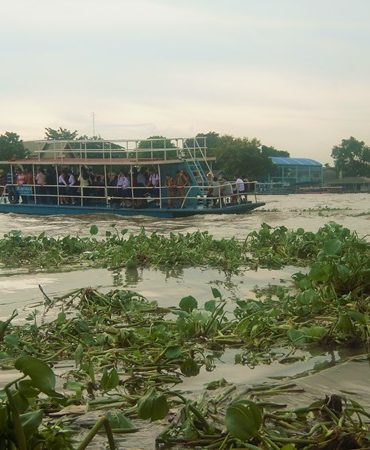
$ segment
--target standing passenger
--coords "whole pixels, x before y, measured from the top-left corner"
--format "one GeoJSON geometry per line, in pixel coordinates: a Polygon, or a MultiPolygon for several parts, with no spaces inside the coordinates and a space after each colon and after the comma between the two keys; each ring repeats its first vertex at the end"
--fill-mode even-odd
{"type": "Polygon", "coordinates": [[[70,201],[74,206],[76,202],[75,196],[76,194],[76,179],[74,175],[73,171],[70,171],[68,175],[68,184],[67,193],[70,201]]]}
{"type": "Polygon", "coordinates": [[[24,199],[23,201],[28,204],[32,203],[33,201],[33,183],[34,183],[32,170],[26,169],[24,170],[25,182],[23,187],[24,195],[24,199]]]}
{"type": "Polygon", "coordinates": [[[46,203],[46,199],[45,194],[46,194],[45,190],[46,180],[46,175],[44,171],[40,166],[37,170],[37,171],[35,179],[36,183],[36,202],[40,204],[44,204],[46,203]]]}
{"type": "Polygon", "coordinates": [[[131,197],[130,181],[128,177],[127,173],[123,173],[123,174],[120,180],[120,186],[121,190],[120,194],[122,198],[122,206],[127,207],[127,206],[131,206],[131,202],[126,200],[130,197],[131,197]]]}
{"type": "Polygon", "coordinates": [[[176,183],[173,177],[169,175],[167,175],[166,178],[167,195],[168,195],[167,203],[169,208],[172,208],[173,206],[173,200],[176,195],[176,183]]]}
{"type": "Polygon", "coordinates": [[[16,179],[17,187],[18,199],[20,194],[21,198],[23,204],[27,204],[27,196],[24,195],[25,175],[22,169],[18,169],[16,173],[16,179]]]}
{"type": "Polygon", "coordinates": [[[238,177],[235,182],[235,202],[236,200],[239,204],[241,200],[241,195],[244,194],[245,188],[244,182],[242,178],[242,176],[238,176],[238,177]]]}
{"type": "MultiPolygon", "coordinates": [[[[157,198],[159,197],[159,188],[160,180],[159,175],[155,170],[151,170],[150,175],[149,173],[148,187],[149,189],[148,194],[149,192],[150,197],[157,198]]],[[[159,207],[159,202],[157,199],[155,203],[157,207],[158,205],[159,207]]]]}
{"type": "Polygon", "coordinates": [[[185,188],[188,184],[188,177],[186,173],[182,170],[178,170],[176,174],[177,199],[178,198],[179,200],[179,206],[182,207],[184,201],[185,195],[185,188]]]}
{"type": "Polygon", "coordinates": [[[59,192],[59,204],[63,205],[68,203],[68,202],[65,196],[66,196],[68,184],[68,175],[66,171],[67,170],[62,170],[62,171],[58,178],[59,192]]]}

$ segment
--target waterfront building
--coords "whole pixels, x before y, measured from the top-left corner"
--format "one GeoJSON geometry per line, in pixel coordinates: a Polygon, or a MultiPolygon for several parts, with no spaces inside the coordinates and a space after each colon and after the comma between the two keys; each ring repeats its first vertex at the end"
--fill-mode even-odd
{"type": "Polygon", "coordinates": [[[273,167],[269,174],[259,183],[257,187],[260,192],[284,193],[294,192],[298,187],[313,186],[322,186],[323,180],[323,167],[321,163],[315,160],[306,158],[278,157],[270,157],[273,167]]]}

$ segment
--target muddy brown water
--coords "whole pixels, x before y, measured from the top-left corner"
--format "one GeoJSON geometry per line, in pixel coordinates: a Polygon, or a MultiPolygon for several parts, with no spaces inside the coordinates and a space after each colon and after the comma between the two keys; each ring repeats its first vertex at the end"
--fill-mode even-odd
{"type": "MultiPolygon", "coordinates": [[[[283,225],[291,229],[301,227],[308,231],[316,231],[327,222],[334,221],[345,226],[363,236],[368,235],[370,228],[370,194],[304,194],[300,195],[260,197],[267,205],[249,215],[235,216],[217,215],[192,217],[183,219],[127,218],[114,216],[68,217],[43,217],[0,214],[0,235],[14,229],[21,230],[26,234],[38,234],[42,232],[55,236],[70,234],[88,235],[91,224],[98,225],[101,235],[114,224],[120,229],[125,228],[132,232],[137,232],[143,227],[149,232],[155,231],[160,233],[206,231],[218,238],[234,236],[241,239],[245,238],[250,231],[257,230],[263,222],[273,226],[283,225]]],[[[6,318],[16,307],[22,318],[42,301],[39,283],[50,296],[63,294],[75,288],[90,286],[106,290],[119,286],[135,290],[151,300],[155,300],[162,306],[175,306],[183,296],[191,294],[197,298],[200,304],[212,298],[211,287],[215,286],[219,289],[232,309],[235,298],[252,298],[254,286],[263,287],[281,282],[288,283],[292,274],[300,269],[286,266],[283,270],[242,271],[237,275],[226,275],[218,270],[190,268],[176,271],[147,270],[123,271],[118,277],[111,272],[103,269],[75,270],[70,272],[31,274],[21,270],[0,269],[0,319],[6,318]]],[[[356,362],[351,359],[354,353],[343,351],[335,352],[315,351],[303,354],[301,359],[288,364],[260,364],[254,368],[233,364],[237,350],[229,350],[216,360],[216,368],[212,373],[202,369],[198,377],[188,378],[178,388],[193,396],[202,389],[205,383],[222,378],[239,385],[257,384],[270,381],[293,379],[305,389],[305,394],[296,399],[284,398],[288,404],[307,403],[318,397],[334,392],[349,393],[370,410],[370,389],[368,385],[370,370],[368,362],[356,362]]],[[[158,424],[145,424],[138,434],[119,437],[119,449],[154,449],[154,438],[160,428],[158,424]]],[[[99,437],[89,448],[94,449],[104,448],[104,439],[99,437]]],[[[14,375],[9,371],[0,373],[0,385],[14,375]]],[[[95,419],[94,415],[81,418],[79,423],[87,425],[95,419]]]]}
{"type": "Polygon", "coordinates": [[[130,231],[137,232],[143,227],[149,232],[155,231],[163,233],[176,232],[191,232],[199,230],[207,231],[218,238],[234,236],[238,238],[244,238],[248,232],[258,229],[262,223],[266,222],[272,226],[284,225],[288,228],[296,228],[301,227],[308,231],[317,231],[325,222],[334,221],[356,231],[361,235],[369,234],[370,227],[370,193],[360,194],[307,194],[279,196],[259,196],[260,200],[266,202],[265,206],[249,214],[241,215],[221,215],[195,216],[178,219],[159,219],[150,217],[90,216],[71,217],[63,216],[40,217],[34,216],[25,216],[10,214],[0,214],[0,236],[12,229],[22,230],[25,234],[37,234],[44,232],[56,236],[71,234],[88,235],[90,226],[94,224],[98,225],[102,233],[109,228],[114,223],[120,228],[126,228],[130,231]]]}

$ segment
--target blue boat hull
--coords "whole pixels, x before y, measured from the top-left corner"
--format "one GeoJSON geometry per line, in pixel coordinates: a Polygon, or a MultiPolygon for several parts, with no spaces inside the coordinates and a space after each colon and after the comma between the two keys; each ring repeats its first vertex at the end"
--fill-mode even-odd
{"type": "Polygon", "coordinates": [[[53,205],[17,204],[0,204],[0,213],[10,213],[32,215],[82,215],[107,214],[125,216],[138,216],[142,215],[163,218],[168,218],[185,217],[195,215],[218,214],[244,214],[266,204],[262,202],[248,202],[239,204],[225,206],[221,208],[173,208],[169,209],[163,208],[135,208],[91,206],[53,205]]]}

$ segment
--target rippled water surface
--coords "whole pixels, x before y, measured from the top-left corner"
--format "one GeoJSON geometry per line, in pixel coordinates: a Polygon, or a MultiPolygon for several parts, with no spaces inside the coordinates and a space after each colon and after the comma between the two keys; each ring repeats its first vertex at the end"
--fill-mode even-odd
{"type": "Polygon", "coordinates": [[[134,232],[144,227],[149,231],[156,231],[161,233],[176,232],[190,232],[204,229],[216,237],[227,237],[234,236],[240,238],[245,237],[247,233],[260,227],[261,223],[265,222],[273,226],[283,225],[289,228],[302,227],[308,231],[315,231],[327,222],[334,221],[356,231],[361,235],[367,234],[370,229],[370,194],[308,194],[277,196],[261,196],[260,200],[266,202],[265,206],[249,214],[241,215],[221,215],[195,216],[178,219],[160,219],[142,216],[137,218],[114,216],[82,216],[78,217],[58,216],[44,217],[0,214],[0,235],[12,229],[17,229],[29,234],[37,234],[44,231],[52,235],[78,234],[87,235],[91,224],[96,224],[103,230],[109,228],[112,223],[134,232]]]}

